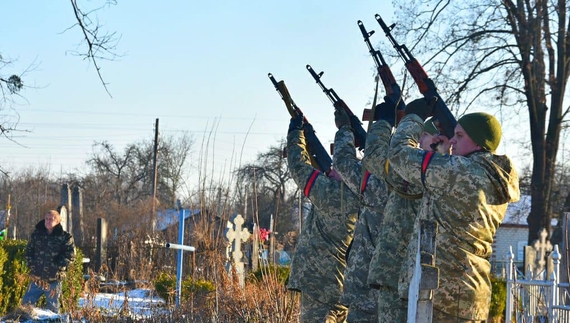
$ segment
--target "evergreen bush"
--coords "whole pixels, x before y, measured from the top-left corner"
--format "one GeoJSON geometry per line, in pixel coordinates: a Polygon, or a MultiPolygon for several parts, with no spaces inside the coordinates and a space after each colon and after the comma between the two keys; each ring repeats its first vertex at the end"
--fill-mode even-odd
{"type": "Polygon", "coordinates": [[[500,278],[493,276],[491,278],[492,293],[491,298],[490,310],[489,314],[490,322],[501,322],[505,314],[507,290],[506,289],[506,282],[500,278]]]}
{"type": "Polygon", "coordinates": [[[290,271],[290,266],[282,266],[271,264],[267,266],[261,266],[255,271],[250,273],[249,279],[260,282],[263,281],[266,275],[275,275],[278,281],[286,285],[287,284],[290,271]]]}
{"type": "MultiPolygon", "coordinates": [[[[191,297],[200,297],[207,301],[215,290],[215,285],[210,281],[202,279],[193,280],[190,276],[181,282],[181,299],[185,301],[191,297]]],[[[165,272],[161,272],[154,281],[153,285],[157,293],[168,305],[172,305],[174,303],[176,294],[176,277],[165,272]]]]}
{"type": "MultiPolygon", "coordinates": [[[[0,314],[3,315],[15,309],[19,306],[29,284],[28,269],[25,259],[24,254],[27,244],[27,240],[2,240],[0,243],[0,314]]],[[[78,249],[76,249],[76,260],[69,266],[66,278],[62,283],[62,296],[61,302],[63,311],[68,311],[77,307],[82,290],[83,278],[83,253],[78,249]]]]}
{"type": "Polygon", "coordinates": [[[165,272],[160,272],[157,276],[153,283],[155,290],[160,297],[165,301],[167,305],[173,304],[175,299],[176,283],[176,278],[169,274],[165,272]]]}

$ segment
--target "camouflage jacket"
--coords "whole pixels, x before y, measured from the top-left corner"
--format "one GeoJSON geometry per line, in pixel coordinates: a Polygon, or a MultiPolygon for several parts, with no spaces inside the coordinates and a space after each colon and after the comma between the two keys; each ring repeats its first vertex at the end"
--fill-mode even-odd
{"type": "Polygon", "coordinates": [[[69,264],[75,259],[75,249],[73,237],[68,232],[64,231],[61,224],[56,225],[50,235],[45,227],[45,220],[42,220],[36,225],[25,250],[25,258],[31,274],[49,282],[59,281],[65,277],[65,273],[69,264]]]}
{"type": "Polygon", "coordinates": [[[302,131],[295,130],[288,133],[287,144],[287,157],[289,170],[294,180],[311,202],[312,206],[310,213],[304,221],[296,252],[292,260],[291,269],[288,288],[301,291],[322,302],[331,305],[338,303],[343,287],[344,273],[346,266],[346,255],[347,249],[353,238],[355,223],[358,215],[359,203],[358,197],[342,182],[331,179],[311,166],[310,157],[306,148],[306,142],[302,131]]]}
{"type": "Polygon", "coordinates": [[[390,168],[386,175],[386,164],[391,132],[391,126],[386,121],[377,121],[372,126],[367,136],[366,148],[362,163],[370,172],[382,178],[389,177],[391,189],[384,210],[384,220],[375,243],[376,247],[370,263],[367,283],[371,286],[376,287],[386,286],[396,289],[400,287],[402,291],[402,296],[407,296],[407,287],[409,283],[407,272],[407,267],[404,263],[408,245],[413,228],[420,200],[411,198],[407,193],[414,195],[422,191],[417,187],[405,181],[390,168]],[[398,192],[398,188],[404,192],[398,192]]]}
{"type": "MultiPolygon", "coordinates": [[[[354,143],[354,135],[350,127],[341,127],[335,135],[333,165],[342,178],[344,183],[354,192],[359,192],[362,204],[356,225],[354,237],[350,250],[345,277],[342,300],[344,304],[351,305],[356,303],[370,303],[371,306],[377,307],[377,295],[370,288],[367,281],[370,261],[373,255],[383,218],[383,212],[388,196],[388,188],[385,181],[368,172],[363,173],[362,165],[356,155],[356,149],[354,143]]],[[[369,312],[377,313],[375,309],[367,308],[369,312]]],[[[384,149],[384,158],[386,158],[388,151],[384,149]]],[[[356,306],[367,306],[362,304],[356,306]]]]}
{"type": "Polygon", "coordinates": [[[439,225],[436,237],[436,265],[440,270],[440,287],[434,291],[434,307],[444,313],[468,320],[486,320],[488,316],[491,293],[489,256],[491,255],[493,238],[505,214],[508,203],[517,201],[519,197],[518,175],[509,157],[496,155],[488,152],[475,152],[466,157],[446,155],[429,152],[410,146],[410,142],[417,141],[423,128],[423,121],[416,115],[408,115],[403,118],[391,141],[390,158],[394,170],[411,183],[424,186],[424,196],[421,203],[418,218],[434,221],[439,225]]]}

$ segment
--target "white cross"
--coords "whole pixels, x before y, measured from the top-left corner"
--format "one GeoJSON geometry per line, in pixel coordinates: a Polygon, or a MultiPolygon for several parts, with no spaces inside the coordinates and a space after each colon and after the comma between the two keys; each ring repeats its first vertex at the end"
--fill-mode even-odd
{"type": "Polygon", "coordinates": [[[243,256],[241,249],[241,245],[242,241],[245,242],[250,238],[250,234],[247,228],[242,228],[245,221],[240,214],[235,214],[230,220],[233,224],[233,226],[228,223],[228,227],[226,231],[225,236],[228,241],[233,247],[232,253],[233,257],[234,263],[240,263],[243,256]]]}
{"type": "Polygon", "coordinates": [[[552,251],[552,246],[550,242],[546,238],[548,234],[545,228],[540,233],[540,239],[534,242],[533,247],[536,251],[536,262],[538,266],[536,271],[539,272],[543,270],[546,264],[545,257],[546,253],[552,251]]]}

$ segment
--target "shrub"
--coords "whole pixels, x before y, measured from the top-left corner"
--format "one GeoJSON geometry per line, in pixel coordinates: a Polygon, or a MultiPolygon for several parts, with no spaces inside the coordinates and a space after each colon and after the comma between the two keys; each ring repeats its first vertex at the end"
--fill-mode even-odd
{"type": "MultiPolygon", "coordinates": [[[[182,300],[188,300],[191,296],[194,297],[198,296],[206,301],[210,299],[210,294],[215,291],[215,285],[210,281],[202,279],[193,280],[190,276],[181,282],[181,296],[182,300]]],[[[154,287],[158,295],[169,305],[174,303],[176,295],[176,277],[164,272],[160,272],[154,282],[154,287]]]]}
{"type": "Polygon", "coordinates": [[[176,285],[176,278],[169,274],[165,272],[160,272],[157,276],[153,283],[155,290],[160,297],[169,305],[173,304],[175,299],[176,285]]]}
{"type": "Polygon", "coordinates": [[[213,283],[209,281],[201,279],[197,280],[194,280],[190,277],[182,282],[182,295],[186,300],[190,294],[206,294],[215,291],[215,287],[213,283]]]}
{"type": "Polygon", "coordinates": [[[500,323],[505,314],[507,290],[506,289],[506,281],[492,275],[491,280],[492,291],[489,318],[500,323]]]}
{"type": "Polygon", "coordinates": [[[274,276],[280,283],[287,284],[290,271],[290,266],[280,266],[271,264],[268,266],[261,266],[255,271],[250,273],[249,280],[254,280],[259,282],[264,281],[266,276],[270,275],[274,276]]]}
{"type": "Polygon", "coordinates": [[[62,283],[62,288],[61,305],[64,312],[69,312],[69,311],[77,309],[79,300],[83,289],[83,284],[84,280],[83,275],[83,259],[84,255],[82,251],[76,248],[76,257],[74,261],[70,265],[67,271],[66,278],[62,283]]]}
{"type": "MultiPolygon", "coordinates": [[[[1,280],[0,285],[0,313],[4,314],[15,309],[19,306],[29,284],[28,269],[25,260],[24,254],[27,243],[27,240],[4,240],[0,242],[0,276],[1,280]],[[4,261],[3,253],[7,256],[4,261]]],[[[83,275],[82,270],[83,262],[82,264],[83,253],[77,249],[77,257],[68,270],[67,277],[62,283],[62,307],[65,312],[77,307],[78,301],[81,295],[83,275]]]]}

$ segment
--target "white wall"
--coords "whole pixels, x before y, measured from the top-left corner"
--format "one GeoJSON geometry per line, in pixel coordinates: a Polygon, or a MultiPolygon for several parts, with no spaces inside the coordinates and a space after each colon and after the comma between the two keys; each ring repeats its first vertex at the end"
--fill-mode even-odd
{"type": "Polygon", "coordinates": [[[506,255],[512,245],[512,250],[515,257],[514,260],[517,263],[524,264],[524,246],[527,245],[528,235],[528,227],[522,227],[500,226],[498,229],[494,238],[493,249],[491,259],[491,263],[497,264],[506,262],[507,260],[506,255]]]}

